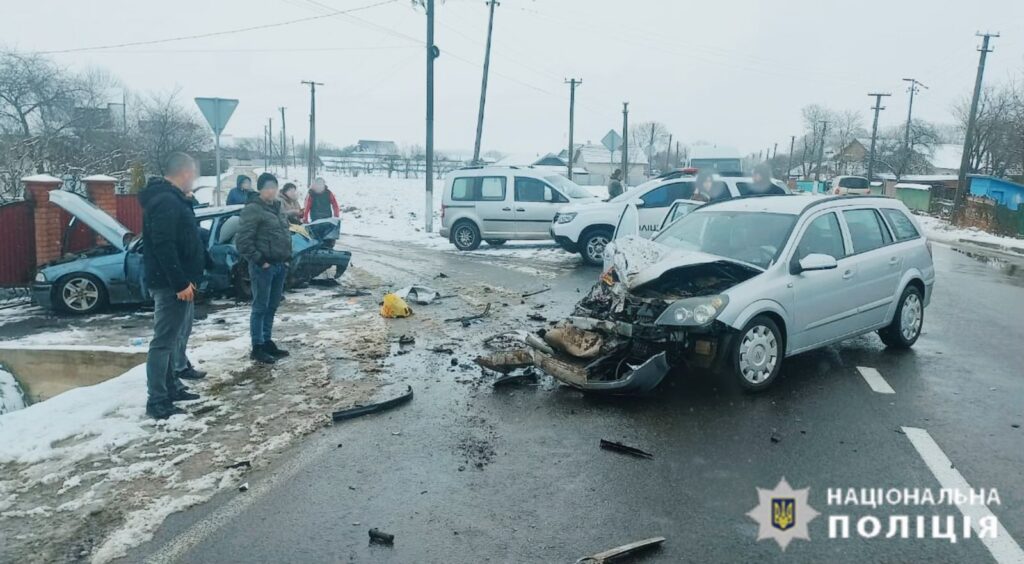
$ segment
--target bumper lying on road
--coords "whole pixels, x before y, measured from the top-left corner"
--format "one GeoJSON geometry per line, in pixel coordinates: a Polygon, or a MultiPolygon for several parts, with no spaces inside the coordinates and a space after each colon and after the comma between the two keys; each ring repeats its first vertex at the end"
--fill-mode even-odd
{"type": "Polygon", "coordinates": [[[630,364],[628,358],[620,355],[608,355],[589,362],[535,350],[534,357],[536,366],[560,381],[574,387],[587,391],[626,395],[647,393],[655,389],[662,381],[670,369],[665,352],[658,353],[636,366],[630,364]],[[609,370],[613,377],[609,379],[609,370]]]}
{"type": "Polygon", "coordinates": [[[52,284],[48,283],[35,283],[32,288],[32,299],[33,303],[46,309],[52,309],[52,284]]]}

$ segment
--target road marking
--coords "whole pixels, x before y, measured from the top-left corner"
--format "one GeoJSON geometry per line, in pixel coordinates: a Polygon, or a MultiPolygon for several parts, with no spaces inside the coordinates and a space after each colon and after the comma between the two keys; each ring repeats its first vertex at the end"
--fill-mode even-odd
{"type": "MultiPolygon", "coordinates": [[[[971,492],[971,487],[926,430],[918,428],[902,427],[902,429],[930,470],[943,488],[961,492],[971,492]]],[[[1001,523],[999,523],[995,538],[980,538],[998,563],[1024,563],[1024,552],[1001,523]]],[[[964,516],[970,517],[973,531],[979,535],[979,521],[986,516],[998,520],[986,504],[956,503],[957,507],[964,516]]]]}
{"type": "Polygon", "coordinates": [[[858,366],[857,369],[874,392],[885,394],[895,394],[894,390],[876,369],[869,367],[864,367],[858,366]]]}

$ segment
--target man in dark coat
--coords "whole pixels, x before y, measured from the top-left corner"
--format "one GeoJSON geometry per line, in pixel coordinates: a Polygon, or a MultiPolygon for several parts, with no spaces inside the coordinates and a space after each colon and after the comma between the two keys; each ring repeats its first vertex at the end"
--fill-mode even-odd
{"type": "Polygon", "coordinates": [[[226,201],[226,205],[244,205],[252,198],[257,194],[251,189],[251,179],[245,175],[238,175],[236,179],[236,186],[230,190],[226,201]]]}
{"type": "Polygon", "coordinates": [[[272,339],[272,332],[275,314],[281,299],[289,265],[292,255],[291,233],[288,220],[282,212],[278,194],[277,179],[272,174],[262,173],[257,180],[258,197],[252,199],[241,212],[238,232],[235,239],[238,252],[248,263],[253,298],[250,325],[252,344],[251,358],[259,363],[272,364],[289,353],[276,345],[272,339]]]}
{"type": "Polygon", "coordinates": [[[195,290],[202,277],[206,261],[206,251],[202,243],[190,198],[192,187],[198,173],[196,162],[185,153],[173,153],[164,165],[165,176],[151,178],[138,196],[143,209],[144,257],[145,280],[154,300],[154,335],[150,343],[147,360],[147,414],[157,420],[183,413],[173,402],[199,399],[198,395],[189,392],[176,375],[174,369],[175,359],[183,356],[194,313],[195,290]]]}
{"type": "Polygon", "coordinates": [[[772,182],[772,172],[770,166],[765,163],[760,163],[754,167],[752,174],[752,184],[750,190],[750,194],[763,195],[786,195],[786,191],[772,182]]]}
{"type": "Polygon", "coordinates": [[[621,181],[622,173],[621,169],[615,169],[610,176],[610,180],[608,185],[609,199],[613,199],[623,193],[624,189],[621,181]]]}

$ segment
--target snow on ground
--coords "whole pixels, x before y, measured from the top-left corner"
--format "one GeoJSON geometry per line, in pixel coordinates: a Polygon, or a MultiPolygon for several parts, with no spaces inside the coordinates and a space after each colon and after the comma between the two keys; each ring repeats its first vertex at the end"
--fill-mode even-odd
{"type": "MultiPolygon", "coordinates": [[[[25,406],[24,394],[20,386],[11,373],[4,370],[2,365],[0,365],[0,415],[23,409],[25,406]]],[[[0,445],[0,450],[4,446],[0,445]]]]}
{"type": "MultiPolygon", "coordinates": [[[[70,390],[48,400],[0,415],[0,527],[5,533],[0,559],[53,561],[82,558],[105,563],[148,539],[167,515],[203,501],[226,488],[237,487],[246,469],[228,468],[238,461],[250,461],[253,467],[262,466],[294,440],[327,424],[331,410],[371,399],[382,383],[368,374],[376,370],[388,350],[387,331],[376,310],[375,297],[350,298],[339,294],[332,288],[310,288],[289,292],[278,314],[276,340],[294,355],[273,368],[255,366],[249,361],[248,306],[219,301],[205,319],[196,322],[188,353],[193,362],[211,374],[205,380],[188,383],[203,399],[180,405],[190,412],[159,423],[145,417],[145,365],[141,365],[102,383],[70,390]],[[342,353],[357,362],[344,379],[333,376],[334,358],[342,353]]],[[[93,349],[111,353],[139,350],[127,346],[126,331],[149,335],[146,328],[124,329],[125,315],[94,316],[91,323],[69,324],[18,340],[0,342],[4,347],[93,349]]],[[[0,371],[0,398],[7,397],[10,380],[0,371]]],[[[360,280],[350,271],[345,280],[360,280]]],[[[126,319],[145,319],[145,313],[126,319]]]]}
{"type": "Polygon", "coordinates": [[[924,228],[927,238],[933,241],[949,244],[972,243],[1006,252],[1024,255],[1024,240],[1016,238],[996,235],[974,228],[964,228],[953,226],[946,220],[929,216],[917,216],[918,220],[924,228]]]}

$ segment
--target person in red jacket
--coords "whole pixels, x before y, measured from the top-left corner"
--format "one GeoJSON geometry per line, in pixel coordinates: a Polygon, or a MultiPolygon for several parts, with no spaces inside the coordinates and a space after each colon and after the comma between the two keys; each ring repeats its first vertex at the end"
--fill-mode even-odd
{"type": "Polygon", "coordinates": [[[332,192],[328,189],[325,180],[321,177],[317,177],[314,181],[307,196],[303,213],[304,222],[310,222],[326,218],[339,217],[340,213],[339,207],[335,197],[332,192]]]}

